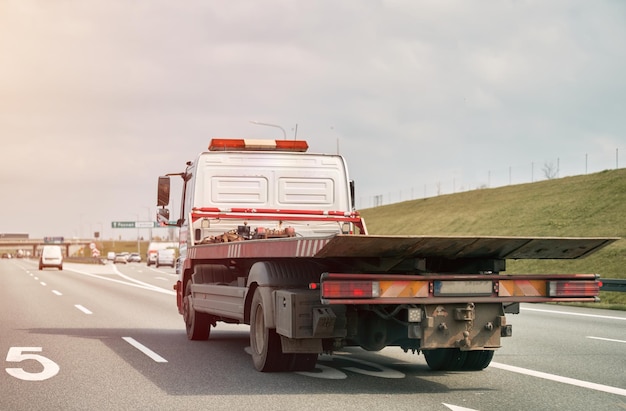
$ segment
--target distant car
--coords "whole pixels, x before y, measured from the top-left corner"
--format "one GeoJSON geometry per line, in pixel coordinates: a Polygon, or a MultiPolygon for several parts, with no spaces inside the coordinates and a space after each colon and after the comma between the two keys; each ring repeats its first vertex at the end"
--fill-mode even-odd
{"type": "Polygon", "coordinates": [[[8,259],[12,258],[12,255],[9,253],[3,253],[2,256],[3,259],[8,259]]]}
{"type": "Polygon", "coordinates": [[[149,250],[147,254],[147,265],[149,266],[153,264],[156,264],[157,256],[157,250],[149,250]]]}
{"type": "Polygon", "coordinates": [[[150,242],[147,249],[146,258],[146,262],[148,266],[153,265],[151,264],[156,264],[157,254],[158,250],[163,249],[170,248],[175,249],[179,246],[177,242],[150,242]]]}
{"type": "Polygon", "coordinates": [[[107,260],[112,261],[116,260],[115,259],[116,253],[111,251],[107,253],[107,260]]]}
{"type": "Polygon", "coordinates": [[[157,268],[161,266],[170,266],[173,268],[175,267],[176,253],[175,249],[167,248],[169,249],[158,250],[157,254],[156,265],[157,268]]]}
{"type": "Polygon", "coordinates": [[[63,257],[61,247],[57,245],[47,245],[43,247],[43,249],[39,261],[39,270],[48,267],[55,267],[62,271],[63,267],[63,257]]]}
{"type": "Polygon", "coordinates": [[[128,261],[129,253],[125,252],[121,253],[117,253],[113,261],[115,263],[121,263],[125,264],[129,262],[128,261]]]}
{"type": "Polygon", "coordinates": [[[139,253],[131,253],[128,258],[128,262],[141,262],[141,257],[139,253]]]}

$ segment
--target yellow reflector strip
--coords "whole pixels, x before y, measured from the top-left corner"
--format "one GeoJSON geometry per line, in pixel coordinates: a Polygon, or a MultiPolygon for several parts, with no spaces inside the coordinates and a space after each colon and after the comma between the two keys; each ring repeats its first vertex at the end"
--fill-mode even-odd
{"type": "Polygon", "coordinates": [[[406,297],[428,297],[429,286],[429,281],[380,281],[380,297],[383,298],[406,297]]]}
{"type": "Polygon", "coordinates": [[[546,280],[499,280],[499,291],[498,295],[502,297],[519,296],[547,296],[546,284],[546,280]]]}

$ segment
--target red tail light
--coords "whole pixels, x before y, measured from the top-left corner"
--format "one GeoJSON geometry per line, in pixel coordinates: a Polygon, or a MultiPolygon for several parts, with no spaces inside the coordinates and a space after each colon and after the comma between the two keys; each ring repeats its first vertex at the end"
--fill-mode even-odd
{"type": "Polygon", "coordinates": [[[322,283],[322,298],[374,298],[380,296],[380,286],[378,282],[374,281],[326,281],[322,283]]]}
{"type": "Polygon", "coordinates": [[[548,289],[549,296],[554,297],[590,297],[599,295],[600,284],[596,281],[550,281],[548,289]]]}

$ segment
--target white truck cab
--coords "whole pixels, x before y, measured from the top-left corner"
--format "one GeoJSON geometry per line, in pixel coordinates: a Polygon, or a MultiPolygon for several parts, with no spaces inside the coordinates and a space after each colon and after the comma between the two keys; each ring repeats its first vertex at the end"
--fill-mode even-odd
{"type": "MultiPolygon", "coordinates": [[[[355,228],[319,217],[317,222],[311,215],[347,215],[354,210],[353,185],[349,178],[345,161],[340,155],[308,153],[306,141],[294,140],[212,139],[208,151],[199,154],[193,162],[188,162],[185,172],[180,174],[184,181],[181,216],[177,223],[180,227],[180,258],[185,259],[187,247],[208,241],[238,226],[237,234],[243,237],[265,236],[270,233],[302,237],[319,237],[348,232],[355,228]],[[220,220],[220,212],[236,213],[241,211],[242,219],[237,222],[232,219],[220,220]],[[293,218],[283,219],[277,225],[275,215],[287,213],[293,218]]],[[[159,179],[159,206],[166,206],[169,202],[169,175],[159,179]]],[[[169,220],[169,212],[165,209],[160,209],[161,219],[169,220]]]]}

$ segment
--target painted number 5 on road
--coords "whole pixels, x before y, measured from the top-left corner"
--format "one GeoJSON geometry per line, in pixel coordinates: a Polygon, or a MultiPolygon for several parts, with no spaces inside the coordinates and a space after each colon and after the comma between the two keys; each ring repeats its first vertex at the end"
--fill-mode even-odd
{"type": "Polygon", "coordinates": [[[41,355],[29,353],[30,352],[42,352],[42,347],[11,347],[8,352],[6,359],[7,362],[15,362],[17,363],[28,360],[33,360],[39,362],[44,368],[38,372],[32,372],[26,371],[22,368],[6,368],[6,372],[10,375],[16,378],[28,381],[40,381],[48,379],[58,374],[60,367],[53,361],[41,355]]]}

